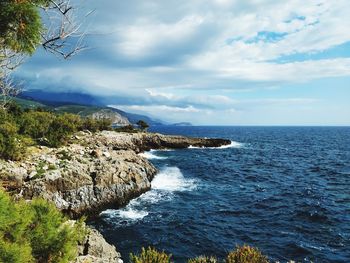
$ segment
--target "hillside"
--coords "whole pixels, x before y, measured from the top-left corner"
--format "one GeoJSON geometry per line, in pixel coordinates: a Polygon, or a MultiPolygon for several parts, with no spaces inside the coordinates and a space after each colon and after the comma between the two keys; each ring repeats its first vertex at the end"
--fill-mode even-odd
{"type": "Polygon", "coordinates": [[[160,120],[156,120],[144,115],[125,112],[119,109],[106,106],[103,102],[104,98],[102,97],[96,97],[86,94],[75,92],[55,93],[55,92],[36,90],[28,90],[22,92],[16,100],[21,105],[27,107],[31,104],[33,108],[38,107],[48,107],[56,112],[65,112],[77,114],[84,117],[91,116],[98,118],[109,118],[113,119],[113,125],[121,125],[136,124],[139,120],[143,120],[151,126],[166,125],[166,123],[160,120]]]}

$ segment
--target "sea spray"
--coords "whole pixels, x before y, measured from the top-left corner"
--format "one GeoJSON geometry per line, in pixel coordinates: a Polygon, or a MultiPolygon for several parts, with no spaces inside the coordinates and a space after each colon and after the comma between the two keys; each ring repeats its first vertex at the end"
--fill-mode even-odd
{"type": "Polygon", "coordinates": [[[107,221],[116,225],[129,225],[141,220],[150,214],[152,209],[152,205],[159,202],[170,201],[177,192],[190,191],[196,188],[196,180],[185,178],[181,171],[178,167],[164,167],[155,177],[152,182],[151,190],[134,199],[124,208],[116,210],[110,209],[101,213],[101,216],[107,221]]]}
{"type": "Polygon", "coordinates": [[[231,141],[231,143],[226,145],[224,145],[217,147],[199,147],[190,145],[188,148],[189,149],[222,149],[235,148],[240,149],[238,148],[243,148],[245,145],[246,144],[235,141],[231,141]]]}

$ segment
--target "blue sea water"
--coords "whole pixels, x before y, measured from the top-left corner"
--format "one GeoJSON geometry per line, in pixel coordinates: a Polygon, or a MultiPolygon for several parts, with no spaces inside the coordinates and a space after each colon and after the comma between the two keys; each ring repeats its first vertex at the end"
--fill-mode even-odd
{"type": "Polygon", "coordinates": [[[158,127],[154,130],[167,134],[180,134],[192,136],[228,138],[233,141],[229,148],[203,149],[194,148],[170,151],[152,151],[144,154],[160,171],[152,183],[152,189],[138,198],[131,201],[125,208],[105,211],[93,224],[103,233],[106,239],[117,247],[126,261],[130,252],[138,252],[142,246],[152,246],[171,253],[176,262],[185,262],[188,258],[203,254],[223,257],[238,244],[247,244],[258,247],[272,260],[286,261],[292,259],[302,262],[350,262],[350,127],[158,127]]]}

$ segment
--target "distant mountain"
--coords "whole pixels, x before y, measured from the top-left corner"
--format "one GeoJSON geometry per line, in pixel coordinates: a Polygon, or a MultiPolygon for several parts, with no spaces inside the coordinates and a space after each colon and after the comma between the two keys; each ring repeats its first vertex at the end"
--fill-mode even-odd
{"type": "Polygon", "coordinates": [[[104,106],[100,99],[89,94],[76,92],[56,92],[46,91],[33,89],[31,90],[24,90],[19,96],[20,98],[37,101],[47,105],[53,106],[57,106],[71,104],[83,105],[104,106]]]}
{"type": "Polygon", "coordinates": [[[163,125],[167,125],[165,122],[143,115],[125,112],[119,109],[106,106],[102,101],[106,100],[102,97],[93,96],[89,94],[74,92],[54,92],[38,90],[26,90],[21,93],[17,99],[24,101],[30,104],[30,102],[37,103],[40,107],[44,105],[52,108],[58,112],[67,112],[81,115],[82,116],[106,117],[111,118],[114,120],[115,125],[120,125],[135,124],[140,120],[147,122],[150,126],[163,125]]]}
{"type": "Polygon", "coordinates": [[[170,125],[174,126],[194,126],[189,122],[181,122],[172,124],[170,125]]]}
{"type": "Polygon", "coordinates": [[[23,99],[19,98],[15,97],[17,98],[13,98],[14,101],[23,108],[28,109],[32,109],[41,107],[42,108],[48,107],[47,106],[41,103],[36,101],[23,99]]]}

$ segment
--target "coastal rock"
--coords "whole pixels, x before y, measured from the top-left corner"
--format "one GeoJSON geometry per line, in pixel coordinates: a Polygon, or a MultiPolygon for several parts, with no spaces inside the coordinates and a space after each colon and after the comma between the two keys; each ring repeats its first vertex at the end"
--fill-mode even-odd
{"type": "Polygon", "coordinates": [[[191,146],[196,147],[219,147],[224,145],[228,145],[232,142],[229,140],[216,138],[212,139],[204,138],[194,138],[182,136],[166,135],[161,134],[157,133],[121,133],[123,132],[118,133],[111,131],[103,131],[95,134],[91,137],[83,137],[82,140],[86,143],[91,143],[91,141],[95,140],[108,147],[114,150],[122,150],[131,149],[138,153],[152,149],[180,149],[187,148],[191,146]]]}
{"type": "Polygon", "coordinates": [[[146,159],[137,153],[150,149],[181,148],[186,148],[190,146],[205,147],[216,147],[230,143],[230,140],[190,138],[179,136],[169,136],[152,133],[121,133],[110,131],[104,131],[93,134],[86,132],[80,132],[74,135],[67,146],[56,149],[44,147],[33,147],[28,155],[27,160],[23,162],[12,162],[0,161],[0,181],[7,190],[17,192],[17,196],[29,199],[40,197],[53,202],[61,210],[73,218],[81,216],[82,214],[95,215],[108,208],[117,208],[124,205],[134,198],[149,190],[151,186],[151,181],[158,170],[146,159]]]}
{"type": "MultiPolygon", "coordinates": [[[[227,140],[190,138],[179,136],[171,136],[149,133],[121,133],[106,131],[93,134],[86,131],[73,135],[68,145],[56,149],[42,146],[28,148],[28,158],[21,162],[16,162],[0,160],[0,186],[12,193],[15,197],[29,200],[38,197],[51,201],[61,210],[73,218],[86,214],[95,215],[107,208],[119,207],[150,189],[152,180],[157,171],[152,164],[138,153],[151,149],[180,148],[186,148],[190,146],[203,147],[217,147],[231,143],[227,140]]],[[[108,244],[97,230],[89,229],[85,240],[79,247],[79,255],[74,263],[122,263],[120,255],[113,246],[108,244]]]]}
{"type": "Polygon", "coordinates": [[[108,244],[100,233],[96,230],[91,228],[87,228],[87,234],[82,244],[78,247],[78,251],[79,255],[74,263],[123,263],[120,253],[116,250],[115,246],[108,244]]]}
{"type": "MultiPolygon", "coordinates": [[[[54,202],[56,206],[70,216],[75,217],[85,214],[96,214],[108,207],[119,207],[125,204],[131,199],[150,189],[151,185],[151,181],[156,173],[156,170],[152,164],[131,150],[111,151],[107,149],[100,150],[104,154],[92,155],[81,155],[80,152],[87,152],[82,145],[73,144],[68,146],[45,153],[45,156],[55,159],[55,165],[50,166],[51,169],[46,169],[39,170],[42,174],[37,173],[33,175],[29,174],[27,178],[22,181],[20,195],[26,199],[31,199],[35,197],[42,197],[47,200],[54,202]]],[[[32,156],[34,162],[42,166],[46,164],[39,160],[40,156],[32,156]]]]}

